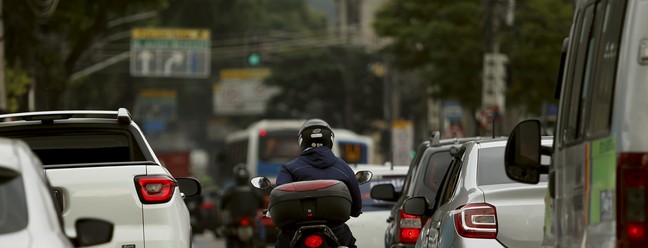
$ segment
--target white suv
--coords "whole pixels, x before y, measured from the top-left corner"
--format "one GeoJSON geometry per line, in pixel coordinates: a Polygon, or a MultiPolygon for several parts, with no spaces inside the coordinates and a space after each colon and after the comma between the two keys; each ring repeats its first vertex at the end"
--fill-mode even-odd
{"type": "Polygon", "coordinates": [[[175,178],[160,163],[140,130],[125,108],[117,111],[52,111],[19,113],[0,116],[1,118],[14,120],[0,123],[0,136],[16,138],[24,140],[43,163],[46,174],[54,188],[55,198],[62,210],[66,233],[71,236],[78,236],[73,225],[78,219],[89,217],[104,219],[114,223],[114,235],[112,241],[102,247],[126,247],[130,248],[149,247],[191,247],[190,214],[182,198],[200,194],[200,184],[193,178],[175,178]]]}
{"type": "Polygon", "coordinates": [[[110,241],[114,225],[105,221],[84,218],[78,220],[75,224],[77,231],[77,238],[69,239],[63,232],[61,216],[57,211],[55,202],[47,178],[37,157],[33,154],[25,143],[19,140],[0,138],[0,189],[0,243],[3,247],[52,248],[94,245],[110,241]]]}

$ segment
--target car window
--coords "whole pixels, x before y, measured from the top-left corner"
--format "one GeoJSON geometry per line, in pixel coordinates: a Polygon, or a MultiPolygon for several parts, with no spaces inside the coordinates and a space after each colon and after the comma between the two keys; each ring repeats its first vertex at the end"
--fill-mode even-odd
{"type": "Polygon", "coordinates": [[[37,135],[31,135],[28,137],[19,137],[28,143],[44,165],[59,164],[84,163],[111,162],[130,161],[142,160],[137,158],[144,158],[141,154],[134,154],[140,149],[132,149],[130,144],[134,144],[128,136],[120,133],[113,134],[68,134],[64,135],[58,134],[54,137],[45,134],[37,135]]]}
{"type": "MultiPolygon", "coordinates": [[[[416,154],[410,165],[408,172],[404,180],[404,182],[402,188],[401,187],[402,192],[407,192],[409,189],[413,179],[415,173],[414,172],[416,171],[423,156],[427,147],[421,147],[423,148],[419,148],[419,150],[416,154]]],[[[405,194],[402,194],[400,198],[399,197],[399,202],[403,201],[407,198],[405,194]]]]}
{"type": "Polygon", "coordinates": [[[428,161],[426,168],[424,182],[426,186],[427,186],[435,192],[438,191],[447,170],[452,160],[452,156],[450,155],[449,151],[442,151],[433,154],[428,161]]]}
{"type": "Polygon", "coordinates": [[[447,171],[442,184],[443,186],[441,189],[441,195],[438,197],[440,198],[438,206],[440,206],[447,203],[450,199],[453,194],[456,187],[457,182],[460,175],[462,164],[463,162],[459,159],[454,159],[450,165],[450,169],[447,171]]]}
{"type": "MultiPolygon", "coordinates": [[[[504,161],[504,155],[505,147],[496,147],[492,148],[486,148],[480,149],[478,155],[477,178],[477,185],[483,185],[502,184],[511,183],[517,183],[509,178],[508,177],[505,172],[504,161]]],[[[549,156],[542,156],[541,161],[542,164],[549,164],[549,156]]],[[[545,175],[540,176],[540,182],[547,182],[547,176],[545,175]]]]}
{"type": "Polygon", "coordinates": [[[0,234],[12,233],[26,228],[28,220],[28,214],[22,177],[19,176],[4,182],[0,177],[0,234]]]}

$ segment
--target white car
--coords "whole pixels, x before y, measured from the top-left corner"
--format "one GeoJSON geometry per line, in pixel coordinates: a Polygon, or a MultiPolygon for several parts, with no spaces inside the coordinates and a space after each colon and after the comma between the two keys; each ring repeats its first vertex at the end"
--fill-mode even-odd
{"type": "Polygon", "coordinates": [[[4,138],[0,138],[0,243],[2,247],[41,248],[55,248],[94,245],[111,241],[114,225],[102,220],[82,218],[75,222],[77,238],[69,238],[65,235],[61,216],[56,206],[49,183],[40,161],[23,141],[4,138]]]}
{"type": "Polygon", "coordinates": [[[4,115],[0,117],[11,121],[0,122],[0,136],[15,138],[25,141],[42,162],[45,173],[54,190],[56,204],[60,205],[65,225],[65,232],[70,236],[77,236],[74,224],[78,219],[90,217],[107,220],[114,224],[114,231],[112,241],[99,247],[138,248],[142,247],[169,248],[182,247],[187,248],[191,247],[191,237],[190,214],[182,198],[194,196],[200,193],[200,186],[196,179],[188,178],[175,178],[161,164],[142,133],[127,110],[122,108],[117,111],[90,111],[86,110],[29,112],[4,115]]]}
{"type": "Polygon", "coordinates": [[[370,170],[373,174],[372,179],[367,183],[360,185],[363,202],[362,213],[358,218],[350,218],[346,223],[350,228],[356,240],[357,247],[384,247],[384,232],[388,224],[386,221],[389,216],[392,207],[394,203],[385,201],[375,200],[370,197],[370,191],[373,186],[378,184],[391,183],[400,190],[408,171],[409,166],[396,166],[392,167],[387,165],[358,165],[353,168],[356,172],[360,170],[370,170]]]}

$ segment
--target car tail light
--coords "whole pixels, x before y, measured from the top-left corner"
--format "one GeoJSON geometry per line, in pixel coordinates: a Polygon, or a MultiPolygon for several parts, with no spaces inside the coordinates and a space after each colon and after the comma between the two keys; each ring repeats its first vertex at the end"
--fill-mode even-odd
{"type": "Polygon", "coordinates": [[[166,176],[163,175],[159,176],[139,176],[135,177],[135,183],[138,194],[140,199],[142,203],[147,204],[165,203],[169,201],[173,196],[177,182],[173,178],[166,176]]]}
{"type": "Polygon", "coordinates": [[[415,243],[417,240],[420,233],[420,230],[422,226],[420,216],[411,215],[404,213],[402,209],[400,209],[399,236],[399,241],[405,243],[415,243]]]}
{"type": "Polygon", "coordinates": [[[497,216],[495,207],[489,204],[483,203],[479,203],[475,204],[469,204],[462,207],[458,208],[454,214],[454,220],[456,229],[459,235],[469,238],[476,238],[493,239],[497,237],[497,216]]]}
{"type": "Polygon", "coordinates": [[[316,248],[322,246],[324,242],[324,240],[321,236],[316,234],[312,234],[312,235],[307,236],[304,241],[304,245],[307,247],[312,248],[316,248]]]}
{"type": "Polygon", "coordinates": [[[648,240],[646,237],[646,229],[648,228],[645,211],[646,207],[646,187],[648,184],[645,179],[648,174],[648,153],[621,153],[618,158],[618,165],[619,171],[617,175],[617,199],[618,204],[617,219],[617,238],[619,241],[619,247],[648,247],[648,240]]]}

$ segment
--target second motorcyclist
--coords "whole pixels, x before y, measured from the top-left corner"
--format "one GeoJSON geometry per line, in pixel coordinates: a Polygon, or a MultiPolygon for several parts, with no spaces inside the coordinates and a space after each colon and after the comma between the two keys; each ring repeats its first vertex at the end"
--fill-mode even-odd
{"type": "MultiPolygon", "coordinates": [[[[276,182],[277,186],[288,183],[299,181],[326,179],[335,179],[344,182],[348,188],[352,197],[351,216],[358,217],[361,213],[362,203],[359,186],[355,176],[354,172],[348,164],[334,155],[331,149],[334,143],[334,134],[328,123],[320,119],[311,119],[304,122],[298,134],[298,142],[303,152],[295,159],[283,165],[277,177],[276,182]]],[[[350,247],[356,247],[354,238],[350,229],[346,224],[330,227],[337,238],[340,245],[350,247]]],[[[275,247],[280,248],[284,248],[289,247],[292,238],[296,230],[281,230],[277,237],[275,247]]]]}
{"type": "Polygon", "coordinates": [[[258,214],[264,207],[264,202],[263,195],[250,185],[249,180],[249,173],[246,168],[245,164],[240,164],[234,167],[235,185],[227,189],[223,195],[221,204],[223,212],[224,229],[224,234],[226,238],[227,247],[238,247],[241,242],[237,238],[235,229],[238,225],[237,221],[243,218],[249,218],[252,220],[250,225],[255,225],[254,239],[252,243],[263,245],[265,242],[265,231],[258,214]]]}

